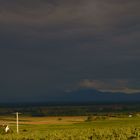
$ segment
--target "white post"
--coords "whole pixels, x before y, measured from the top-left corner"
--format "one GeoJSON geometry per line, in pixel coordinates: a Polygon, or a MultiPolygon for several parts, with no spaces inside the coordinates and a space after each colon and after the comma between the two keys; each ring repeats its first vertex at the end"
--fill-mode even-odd
{"type": "Polygon", "coordinates": [[[22,114],[18,112],[12,114],[16,114],[16,121],[17,133],[19,133],[19,114],[22,114]]]}
{"type": "Polygon", "coordinates": [[[16,112],[16,117],[17,129],[17,133],[19,133],[19,127],[18,118],[19,120],[18,114],[20,113],[16,112]]]}

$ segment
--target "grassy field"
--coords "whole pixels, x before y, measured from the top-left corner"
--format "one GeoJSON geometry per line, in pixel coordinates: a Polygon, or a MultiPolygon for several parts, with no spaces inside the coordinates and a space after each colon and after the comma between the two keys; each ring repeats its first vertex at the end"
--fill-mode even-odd
{"type": "Polygon", "coordinates": [[[15,118],[12,116],[7,117],[1,116],[0,118],[0,122],[1,124],[5,123],[9,125],[13,132],[12,134],[8,134],[0,135],[0,140],[139,140],[140,138],[140,117],[133,117],[129,118],[128,116],[122,117],[108,117],[104,118],[100,117],[93,117],[93,120],[87,121],[87,116],[64,117],[28,117],[20,116],[19,134],[16,134],[16,129],[15,118]]]}

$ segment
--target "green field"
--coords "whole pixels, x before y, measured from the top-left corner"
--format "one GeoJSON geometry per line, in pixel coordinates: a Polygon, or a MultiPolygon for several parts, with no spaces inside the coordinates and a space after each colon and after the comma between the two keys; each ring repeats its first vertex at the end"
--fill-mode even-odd
{"type": "Polygon", "coordinates": [[[0,119],[1,123],[5,123],[8,124],[13,131],[13,133],[7,134],[1,134],[0,136],[0,140],[139,140],[140,138],[140,117],[136,116],[129,118],[128,116],[118,117],[105,117],[107,118],[99,117],[93,117],[93,120],[85,121],[87,120],[87,116],[67,117],[28,117],[20,116],[19,134],[16,134],[16,129],[15,118],[9,117],[0,117],[0,119]]]}

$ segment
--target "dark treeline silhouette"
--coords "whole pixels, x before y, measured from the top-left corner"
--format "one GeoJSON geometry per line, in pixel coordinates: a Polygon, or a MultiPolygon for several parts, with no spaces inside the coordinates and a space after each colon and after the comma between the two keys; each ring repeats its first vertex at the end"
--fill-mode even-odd
{"type": "Polygon", "coordinates": [[[32,116],[76,116],[85,115],[100,114],[111,113],[111,112],[115,113],[119,113],[121,112],[125,113],[136,112],[140,112],[140,103],[127,102],[123,103],[101,103],[66,103],[63,102],[59,103],[26,103],[18,104],[20,103],[10,104],[1,104],[0,109],[0,115],[10,115],[14,112],[18,111],[23,113],[23,115],[32,116]]]}

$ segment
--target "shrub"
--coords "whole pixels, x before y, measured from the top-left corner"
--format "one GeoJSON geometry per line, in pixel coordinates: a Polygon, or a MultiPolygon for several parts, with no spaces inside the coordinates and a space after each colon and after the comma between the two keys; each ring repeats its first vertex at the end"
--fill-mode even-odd
{"type": "Polygon", "coordinates": [[[94,118],[91,114],[90,117],[89,115],[85,121],[88,122],[95,120],[94,119],[94,118]]]}

